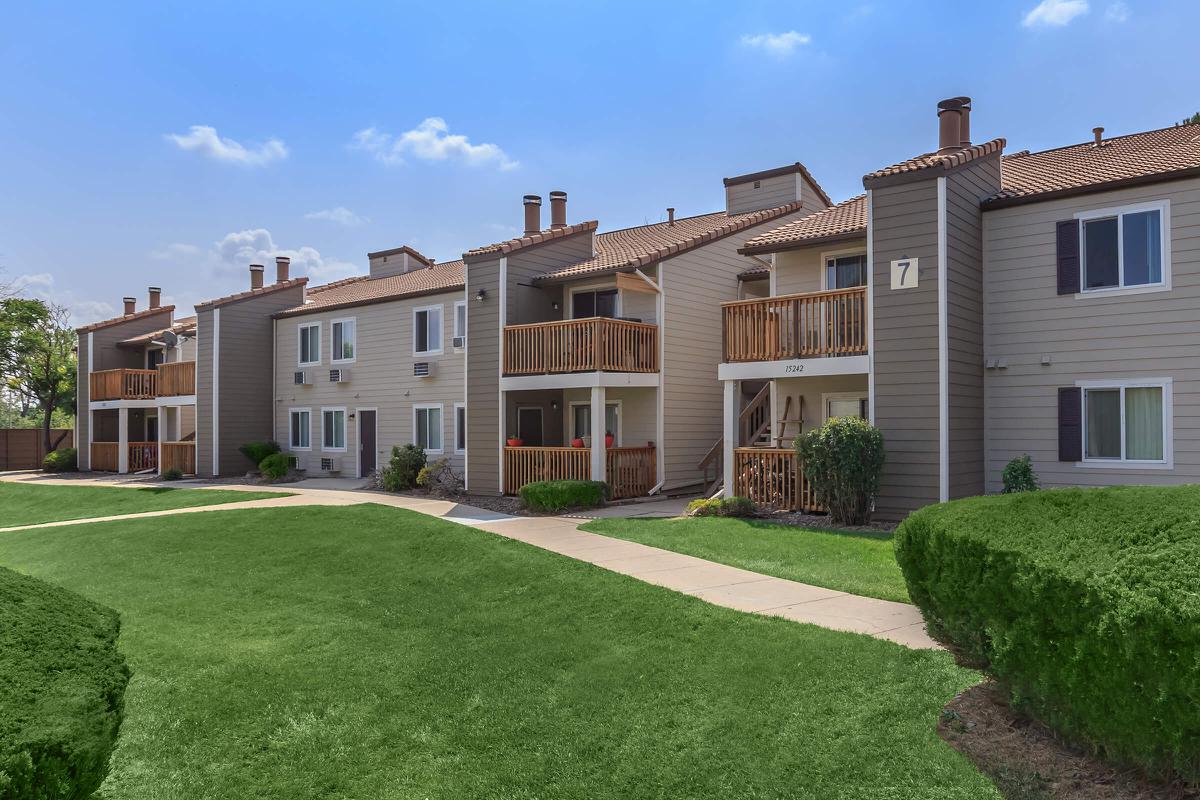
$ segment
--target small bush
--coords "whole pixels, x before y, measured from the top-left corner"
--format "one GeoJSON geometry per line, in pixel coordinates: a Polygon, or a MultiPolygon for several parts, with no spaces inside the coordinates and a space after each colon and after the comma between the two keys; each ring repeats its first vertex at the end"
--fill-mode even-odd
{"type": "Polygon", "coordinates": [[[756,515],[756,509],[754,503],[746,497],[726,497],[698,499],[690,502],[687,509],[689,516],[744,517],[752,517],[756,515]]]}
{"type": "Polygon", "coordinates": [[[869,522],[873,505],[878,492],[884,459],[883,434],[867,421],[856,417],[839,417],[828,420],[822,427],[796,437],[795,444],[805,476],[811,484],[815,497],[828,511],[831,520],[844,525],[863,525],[869,522]]]}
{"type": "Polygon", "coordinates": [[[921,609],[933,633],[988,673],[1009,691],[1012,703],[1076,742],[1088,744],[1113,761],[1136,765],[1153,774],[1176,774],[1190,782],[1200,781],[1200,717],[1191,698],[1200,697],[1200,524],[1200,486],[1048,490],[971,498],[926,507],[909,516],[895,532],[895,550],[913,601],[921,609]]]}
{"type": "Polygon", "coordinates": [[[116,646],[120,624],[116,613],[75,594],[33,578],[0,567],[0,799],[65,800],[90,796],[105,779],[122,718],[124,693],[130,673],[116,646]]]}
{"type": "Polygon", "coordinates": [[[265,478],[276,480],[283,478],[287,475],[290,467],[290,457],[286,454],[277,452],[265,456],[260,462],[258,466],[260,471],[265,478]]]}
{"type": "Polygon", "coordinates": [[[463,482],[460,476],[453,471],[449,458],[441,458],[422,468],[416,477],[416,484],[427,491],[438,494],[449,495],[461,493],[463,489],[463,482]]]}
{"type": "Polygon", "coordinates": [[[65,448],[48,453],[43,460],[43,470],[47,472],[72,472],[77,470],[77,450],[74,448],[65,448]]]}
{"type": "Polygon", "coordinates": [[[423,449],[414,445],[410,444],[403,447],[393,447],[389,463],[384,469],[382,475],[382,483],[385,490],[393,492],[411,490],[416,484],[418,476],[426,464],[426,456],[423,449]]]}
{"type": "Polygon", "coordinates": [[[1036,473],[1033,468],[1031,459],[1028,453],[1011,460],[1002,471],[1003,492],[1007,494],[1033,491],[1039,490],[1039,481],[1036,473]]]}
{"type": "Polygon", "coordinates": [[[605,482],[585,480],[559,480],[555,481],[541,481],[527,484],[520,489],[520,496],[524,507],[530,510],[544,512],[559,512],[570,509],[587,508],[603,505],[608,496],[608,486],[605,482]]]}
{"type": "Polygon", "coordinates": [[[243,444],[239,447],[239,451],[250,460],[251,463],[258,467],[266,457],[280,452],[280,448],[279,444],[273,441],[259,441],[257,442],[248,442],[243,444]]]}
{"type": "Polygon", "coordinates": [[[177,481],[183,478],[183,473],[177,468],[169,468],[162,473],[161,478],[165,481],[177,481]]]}

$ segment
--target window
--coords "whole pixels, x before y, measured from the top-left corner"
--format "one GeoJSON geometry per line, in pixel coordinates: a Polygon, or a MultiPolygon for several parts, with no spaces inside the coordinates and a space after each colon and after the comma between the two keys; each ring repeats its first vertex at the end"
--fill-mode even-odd
{"type": "Polygon", "coordinates": [[[322,449],[337,451],[346,450],[346,412],[344,408],[328,408],[322,410],[322,449]]]}
{"type": "Polygon", "coordinates": [[[428,452],[442,453],[442,405],[425,405],[423,406],[414,406],[414,444],[428,452]]]}
{"type": "Polygon", "coordinates": [[[414,355],[423,355],[440,354],[442,350],[442,305],[414,309],[414,355]]]}
{"type": "MultiPolygon", "coordinates": [[[[571,403],[572,423],[572,437],[581,439],[591,435],[591,404],[584,402],[571,403]]],[[[614,436],[615,444],[619,446],[621,441],[620,420],[620,404],[616,403],[606,404],[605,411],[605,434],[610,433],[614,436]]]]}
{"type": "Polygon", "coordinates": [[[1107,386],[1088,384],[1083,390],[1084,432],[1084,460],[1102,462],[1167,463],[1169,459],[1169,420],[1170,384],[1163,383],[1131,383],[1107,386]]]}
{"type": "Polygon", "coordinates": [[[331,363],[342,363],[354,361],[356,352],[356,319],[351,319],[333,320],[331,327],[331,336],[332,342],[331,363]]]}
{"type": "Polygon", "coordinates": [[[309,409],[291,409],[289,414],[290,420],[290,450],[306,450],[311,449],[310,437],[311,427],[311,414],[309,409]]]}
{"type": "Polygon", "coordinates": [[[572,305],[572,319],[580,319],[595,317],[615,318],[618,313],[618,306],[617,289],[608,289],[577,291],[571,293],[572,305]]]}
{"type": "Polygon", "coordinates": [[[825,258],[825,290],[832,290],[866,286],[867,280],[866,254],[861,254],[829,256],[825,258]]]}
{"type": "Polygon", "coordinates": [[[299,340],[299,366],[306,366],[320,364],[320,323],[315,324],[301,325],[298,330],[299,340]]]}
{"type": "Polygon", "coordinates": [[[456,453],[464,453],[466,449],[466,409],[464,404],[455,403],[455,449],[456,453]]]}
{"type": "Polygon", "coordinates": [[[857,417],[865,419],[869,416],[867,396],[857,393],[843,393],[841,394],[826,394],[822,395],[826,420],[837,417],[857,417]]]}
{"type": "Polygon", "coordinates": [[[467,334],[467,305],[465,301],[460,301],[455,303],[454,308],[454,319],[453,338],[460,339],[465,342],[465,338],[467,334]]]}
{"type": "Polygon", "coordinates": [[[1083,291],[1162,286],[1168,282],[1167,240],[1164,223],[1168,216],[1169,205],[1162,203],[1149,206],[1133,206],[1123,209],[1108,209],[1079,215],[1081,227],[1080,236],[1083,291]]]}

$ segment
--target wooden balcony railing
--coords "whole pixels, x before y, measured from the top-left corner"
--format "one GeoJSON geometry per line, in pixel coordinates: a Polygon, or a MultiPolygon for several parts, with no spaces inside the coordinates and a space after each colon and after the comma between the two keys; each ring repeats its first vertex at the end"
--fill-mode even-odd
{"type": "MultiPolygon", "coordinates": [[[[132,473],[157,468],[158,442],[127,442],[127,471],[132,473]]],[[[119,442],[93,442],[91,446],[91,470],[117,472],[119,468],[119,442]]]]}
{"type": "Polygon", "coordinates": [[[161,471],[176,469],[183,474],[193,475],[196,473],[195,446],[195,441],[184,441],[180,442],[161,442],[161,471]]]}
{"type": "MultiPolygon", "coordinates": [[[[515,494],[527,483],[546,480],[591,480],[591,452],[589,448],[560,447],[504,447],[504,488],[510,494],[515,494]]],[[[619,499],[647,494],[656,482],[656,452],[654,447],[615,447],[606,450],[606,471],[612,499],[619,499]]]]}
{"type": "Polygon", "coordinates": [[[119,467],[118,457],[119,453],[119,444],[115,442],[92,442],[91,447],[91,455],[90,466],[91,470],[98,471],[116,472],[119,467]]]}
{"type": "Polygon", "coordinates": [[[196,361],[180,361],[160,364],[158,368],[157,387],[157,396],[161,397],[194,395],[196,380],[196,361]]]}
{"type": "Polygon", "coordinates": [[[866,287],[722,303],[724,358],[726,362],[765,361],[798,358],[859,355],[867,353],[866,322],[866,287]]]}
{"type": "Polygon", "coordinates": [[[804,476],[797,453],[793,450],[769,448],[746,447],[734,449],[734,495],[748,498],[757,504],[773,508],[797,511],[824,511],[813,495],[810,484],[804,476]]]}
{"type": "Polygon", "coordinates": [[[157,468],[158,442],[128,442],[128,472],[133,473],[157,468]]]}
{"type": "Polygon", "coordinates": [[[153,399],[155,395],[157,370],[119,368],[94,372],[89,375],[89,400],[153,399]]]}
{"type": "Polygon", "coordinates": [[[658,325],[605,318],[574,320],[506,326],[504,330],[504,375],[534,375],[591,371],[636,372],[649,373],[658,372],[658,325]]]}

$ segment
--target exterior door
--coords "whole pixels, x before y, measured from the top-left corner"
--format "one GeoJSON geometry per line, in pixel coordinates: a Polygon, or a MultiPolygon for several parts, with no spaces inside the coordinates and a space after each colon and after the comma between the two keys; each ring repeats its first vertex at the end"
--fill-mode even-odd
{"type": "Polygon", "coordinates": [[[377,441],[377,412],[373,410],[358,410],[359,441],[359,477],[367,477],[376,469],[377,441]]]}
{"type": "Polygon", "coordinates": [[[543,446],[544,441],[543,432],[543,415],[541,407],[518,407],[517,434],[525,446],[538,447],[543,446]]]}

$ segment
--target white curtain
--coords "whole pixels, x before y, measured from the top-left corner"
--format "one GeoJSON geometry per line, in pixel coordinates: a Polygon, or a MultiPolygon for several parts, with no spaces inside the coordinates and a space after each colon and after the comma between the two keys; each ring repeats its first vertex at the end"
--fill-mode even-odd
{"type": "Polygon", "coordinates": [[[1135,460],[1163,460],[1163,400],[1161,387],[1132,387],[1125,390],[1126,459],[1135,460]]]}

